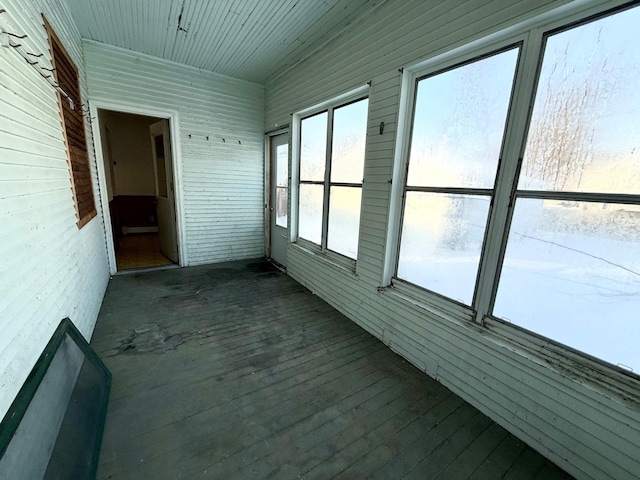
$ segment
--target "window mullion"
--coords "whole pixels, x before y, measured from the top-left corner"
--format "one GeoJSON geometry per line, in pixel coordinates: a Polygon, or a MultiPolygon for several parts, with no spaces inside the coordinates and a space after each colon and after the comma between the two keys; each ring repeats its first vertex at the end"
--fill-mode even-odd
{"type": "Polygon", "coordinates": [[[333,116],[334,110],[332,107],[328,109],[327,122],[326,154],[325,163],[324,191],[323,200],[322,232],[321,247],[322,251],[327,250],[328,228],[329,217],[330,193],[331,163],[332,154],[333,122],[333,116]]]}
{"type": "Polygon", "coordinates": [[[491,312],[496,292],[513,209],[512,198],[517,183],[522,151],[528,128],[531,106],[535,93],[538,75],[538,67],[541,60],[543,36],[541,30],[534,30],[525,37],[521,49],[508,119],[505,129],[505,138],[489,217],[476,285],[473,303],[476,322],[482,323],[483,318],[491,312]]]}

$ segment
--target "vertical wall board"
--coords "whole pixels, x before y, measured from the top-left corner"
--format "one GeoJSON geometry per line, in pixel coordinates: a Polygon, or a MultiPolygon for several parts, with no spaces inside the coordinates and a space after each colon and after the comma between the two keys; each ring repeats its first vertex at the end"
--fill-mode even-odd
{"type": "Polygon", "coordinates": [[[105,104],[111,104],[177,114],[180,127],[178,164],[183,217],[187,264],[192,265],[264,256],[263,201],[264,155],[263,148],[264,90],[262,86],[94,42],[84,41],[90,99],[105,104]]]}
{"type": "MultiPolygon", "coordinates": [[[[57,96],[53,87],[12,48],[0,47],[0,389],[0,417],[3,417],[62,318],[69,317],[86,338],[90,339],[109,277],[102,211],[100,201],[90,123],[85,119],[85,125],[96,206],[98,215],[78,230],[57,96]]],[[[19,40],[24,51],[37,55],[39,64],[50,67],[49,45],[42,18],[43,13],[52,26],[77,67],[82,98],[86,102],[87,90],[81,38],[65,3],[34,0],[4,0],[1,7],[7,11],[0,14],[0,24],[11,33],[28,36],[19,40]]]]}
{"type": "Polygon", "coordinates": [[[454,2],[389,0],[352,24],[345,32],[308,58],[266,85],[266,131],[291,120],[289,115],[371,82],[358,262],[355,275],[294,244],[288,247],[288,274],[436,379],[579,479],[640,479],[640,406],[633,395],[618,394],[625,389],[622,384],[609,389],[569,373],[562,365],[515,346],[499,332],[452,319],[390,289],[379,291],[384,266],[391,197],[391,184],[397,145],[401,76],[400,69],[568,3],[564,0],[536,2],[502,0],[491,2],[474,1],[454,2]]]}

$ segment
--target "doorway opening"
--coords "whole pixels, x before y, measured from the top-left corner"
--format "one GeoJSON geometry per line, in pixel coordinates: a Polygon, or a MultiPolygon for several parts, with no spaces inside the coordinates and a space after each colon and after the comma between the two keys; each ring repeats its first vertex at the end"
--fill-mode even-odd
{"type": "Polygon", "coordinates": [[[113,243],[115,252],[117,271],[154,267],[169,266],[178,263],[178,245],[176,229],[174,186],[169,128],[168,119],[120,112],[98,108],[100,131],[113,243]]]}

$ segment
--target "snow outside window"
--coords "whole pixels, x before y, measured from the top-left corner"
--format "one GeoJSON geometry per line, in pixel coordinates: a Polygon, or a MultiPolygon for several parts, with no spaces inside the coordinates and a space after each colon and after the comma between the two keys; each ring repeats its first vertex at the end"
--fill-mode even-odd
{"type": "Polygon", "coordinates": [[[397,274],[400,278],[465,304],[471,305],[488,215],[500,154],[519,49],[513,48],[417,81],[414,115],[397,274]]]}
{"type": "Polygon", "coordinates": [[[414,111],[408,157],[396,277],[428,290],[423,298],[436,299],[432,293],[466,305],[478,322],[500,319],[626,370],[640,373],[640,320],[640,87],[640,48],[636,48],[640,9],[634,6],[578,22],[568,18],[566,27],[521,36],[515,47],[420,77],[416,74],[414,111]]]}
{"type": "Polygon", "coordinates": [[[494,315],[614,364],[630,367],[640,374],[640,320],[640,153],[640,91],[637,80],[640,69],[640,49],[629,46],[637,44],[637,27],[640,23],[640,8],[635,8],[552,35],[547,38],[515,199],[515,207],[494,308],[494,315]]]}

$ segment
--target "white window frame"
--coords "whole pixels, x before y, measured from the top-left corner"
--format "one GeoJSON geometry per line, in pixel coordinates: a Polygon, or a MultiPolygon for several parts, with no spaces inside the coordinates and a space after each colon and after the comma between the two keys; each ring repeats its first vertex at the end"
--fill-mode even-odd
{"type": "MultiPolygon", "coordinates": [[[[290,193],[291,197],[290,241],[294,245],[302,248],[312,254],[319,254],[335,265],[354,273],[357,260],[338,253],[327,248],[330,197],[329,193],[331,186],[339,186],[360,187],[364,192],[364,170],[362,183],[330,182],[331,170],[333,129],[333,111],[339,108],[361,100],[369,98],[369,85],[365,85],[320,104],[297,112],[292,115],[292,160],[290,193]],[[328,117],[325,160],[325,172],[323,181],[301,181],[300,176],[301,146],[301,122],[305,119],[326,111],[328,112],[328,117]],[[300,211],[299,206],[300,183],[323,185],[323,208],[320,245],[299,236],[300,211]]],[[[361,223],[362,208],[359,217],[361,223]]]]}
{"type": "Polygon", "coordinates": [[[522,23],[436,55],[414,66],[404,69],[401,88],[398,140],[396,146],[384,266],[381,279],[382,291],[387,291],[446,320],[484,326],[519,345],[565,361],[567,357],[574,359],[608,375],[614,375],[619,381],[626,382],[629,376],[640,380],[640,375],[619,367],[497,318],[492,314],[516,198],[540,198],[603,201],[615,203],[640,203],[640,196],[620,194],[580,194],[516,190],[524,150],[543,57],[546,38],[559,31],[568,29],[591,20],[604,17],[635,5],[625,1],[610,1],[603,4],[592,0],[564,6],[522,23]],[[498,168],[476,281],[472,304],[468,306],[396,277],[399,254],[403,212],[417,83],[419,79],[507,48],[520,43],[520,52],[498,168]]]}

